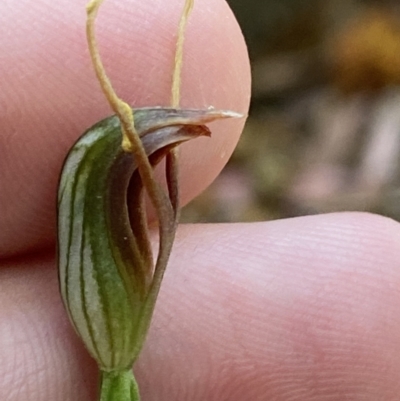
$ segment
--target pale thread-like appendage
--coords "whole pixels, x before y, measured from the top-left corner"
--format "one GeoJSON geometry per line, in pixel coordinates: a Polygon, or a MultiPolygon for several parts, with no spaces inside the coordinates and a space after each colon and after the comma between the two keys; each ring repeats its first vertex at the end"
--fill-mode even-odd
{"type": "Polygon", "coordinates": [[[125,151],[132,152],[137,162],[139,173],[142,179],[143,185],[148,194],[156,212],[159,224],[159,246],[158,253],[154,270],[154,276],[158,279],[152,281],[146,303],[143,309],[143,317],[139,323],[138,332],[138,337],[142,337],[143,343],[147,332],[162,278],[164,272],[169,258],[175,236],[176,226],[176,219],[177,213],[172,206],[170,199],[163,190],[154,177],[154,171],[146,154],[141,141],[134,126],[133,112],[130,106],[119,98],[111,85],[100,57],[96,40],[94,25],[98,10],[103,0],[92,0],[87,7],[87,33],[88,45],[95,71],[103,91],[112,108],[120,119],[124,139],[122,145],[125,151]],[[130,142],[130,146],[126,147],[127,141],[130,142]]]}
{"type": "MultiPolygon", "coordinates": [[[[174,108],[180,108],[181,88],[181,81],[183,58],[183,47],[186,27],[189,15],[194,6],[194,0],[186,0],[184,8],[182,12],[179,24],[177,37],[175,58],[174,59],[174,66],[172,79],[171,102],[171,106],[174,108]]],[[[178,168],[179,148],[173,148],[166,157],[166,169],[168,188],[171,201],[175,216],[175,224],[177,225],[180,217],[179,196],[180,198],[179,187],[179,172],[178,168]]]]}
{"type": "Polygon", "coordinates": [[[173,76],[172,84],[171,103],[171,107],[178,108],[180,104],[181,77],[182,66],[183,62],[183,53],[184,35],[189,15],[192,9],[194,4],[194,0],[186,0],[184,8],[180,19],[177,38],[175,58],[173,76]]]}
{"type": "Polygon", "coordinates": [[[137,160],[138,169],[143,181],[144,186],[156,210],[160,225],[168,226],[169,215],[174,214],[168,198],[160,186],[154,178],[154,172],[138,135],[134,126],[133,112],[130,106],[119,98],[112,86],[105,71],[98,49],[97,42],[95,36],[95,20],[100,6],[104,0],[91,0],[86,7],[87,13],[87,23],[86,28],[89,51],[96,74],[102,89],[113,110],[120,119],[123,135],[122,147],[126,151],[132,152],[137,160]]]}

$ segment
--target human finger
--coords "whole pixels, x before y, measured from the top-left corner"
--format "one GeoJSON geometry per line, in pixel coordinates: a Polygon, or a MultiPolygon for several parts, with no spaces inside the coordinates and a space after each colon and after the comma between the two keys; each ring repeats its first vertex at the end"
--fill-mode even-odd
{"type": "Polygon", "coordinates": [[[255,224],[192,226],[182,228],[161,295],[152,330],[138,367],[138,377],[146,401],[168,400],[253,401],[331,400],[396,401],[399,393],[400,311],[399,224],[383,217],[357,213],[347,213],[307,217],[255,224]]]}
{"type": "MultiPolygon", "coordinates": [[[[397,356],[400,350],[399,330],[400,272],[398,268],[400,231],[397,223],[381,217],[363,214],[334,214],[255,224],[181,226],[170,265],[167,271],[148,340],[135,369],[143,401],[166,399],[173,401],[195,400],[309,400],[338,399],[394,401],[398,399],[400,363],[397,356]]],[[[96,379],[94,365],[87,359],[69,326],[58,296],[57,279],[51,258],[34,261],[36,268],[31,269],[31,261],[19,262],[19,268],[10,266],[0,271],[0,301],[1,307],[0,342],[1,346],[0,395],[9,394],[15,387],[19,390],[8,401],[25,400],[28,394],[37,401],[53,400],[62,388],[65,400],[83,401],[94,395],[96,379]]]]}
{"type": "MultiPolygon", "coordinates": [[[[47,0],[32,2],[26,0],[18,2],[7,1],[0,4],[0,22],[2,27],[0,75],[2,84],[0,95],[0,109],[2,113],[2,132],[0,138],[0,258],[49,245],[54,241],[56,186],[61,165],[68,149],[82,132],[100,119],[110,114],[110,109],[101,92],[89,59],[84,31],[85,21],[85,1],[47,0]]],[[[100,9],[97,27],[99,46],[109,75],[119,95],[135,107],[165,105],[170,105],[170,91],[177,26],[184,0],[161,1],[110,0],[100,9]]],[[[211,106],[246,113],[249,101],[250,81],[248,58],[242,34],[225,0],[197,0],[187,29],[184,57],[181,106],[205,108],[211,106]]],[[[183,202],[187,202],[207,186],[219,172],[233,151],[245,119],[212,124],[212,140],[200,139],[194,144],[185,145],[182,154],[182,186],[183,202]]]]}

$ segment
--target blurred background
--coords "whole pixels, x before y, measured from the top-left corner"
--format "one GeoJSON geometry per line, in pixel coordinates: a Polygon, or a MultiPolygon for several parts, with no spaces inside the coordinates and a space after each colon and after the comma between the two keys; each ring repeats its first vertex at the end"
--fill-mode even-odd
{"type": "Polygon", "coordinates": [[[293,216],[343,210],[359,210],[376,212],[400,220],[400,1],[386,0],[228,0],[241,26],[248,44],[253,73],[253,95],[249,119],[238,147],[228,165],[211,187],[183,210],[182,221],[187,222],[218,222],[267,220],[293,216]]]}

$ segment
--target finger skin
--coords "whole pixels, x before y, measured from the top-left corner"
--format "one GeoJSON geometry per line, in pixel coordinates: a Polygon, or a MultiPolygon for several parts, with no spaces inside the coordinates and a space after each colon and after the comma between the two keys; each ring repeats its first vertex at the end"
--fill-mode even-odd
{"type": "MultiPolygon", "coordinates": [[[[241,400],[310,401],[335,400],[398,401],[400,389],[400,312],[399,225],[392,220],[367,214],[346,213],[252,224],[182,226],[157,304],[155,317],[145,348],[135,368],[142,395],[142,401],[168,400],[173,401],[237,401],[241,400]]],[[[41,257],[31,262],[19,261],[0,270],[0,353],[0,398],[9,401],[32,399],[39,401],[86,401],[94,396],[96,379],[94,366],[85,356],[68,324],[58,296],[56,275],[52,260],[41,257]]]]}
{"type": "MultiPolygon", "coordinates": [[[[58,177],[64,157],[74,142],[87,128],[111,113],[94,75],[87,49],[85,33],[85,1],[22,0],[18,2],[8,0],[0,2],[0,24],[2,28],[0,43],[0,75],[2,86],[0,93],[0,107],[2,124],[0,138],[0,258],[43,247],[55,241],[55,197],[58,177]]],[[[112,81],[119,95],[134,107],[170,105],[170,91],[177,26],[184,0],[150,0],[108,0],[101,8],[96,26],[101,53],[112,81]]],[[[181,107],[206,108],[210,106],[247,113],[250,96],[250,70],[246,47],[240,30],[225,0],[197,0],[188,25],[184,53],[181,107]]],[[[182,201],[186,202],[204,189],[218,174],[234,149],[243,126],[244,119],[211,124],[213,135],[211,140],[201,139],[184,147],[182,158],[182,201]]]]}

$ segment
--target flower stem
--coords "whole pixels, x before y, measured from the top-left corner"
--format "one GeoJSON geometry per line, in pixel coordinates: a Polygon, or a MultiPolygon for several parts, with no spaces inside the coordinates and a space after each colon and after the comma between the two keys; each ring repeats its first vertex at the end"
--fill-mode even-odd
{"type": "Polygon", "coordinates": [[[101,374],[100,401],[140,401],[138,386],[134,377],[132,370],[128,368],[128,370],[108,372],[102,371],[101,374]]]}

